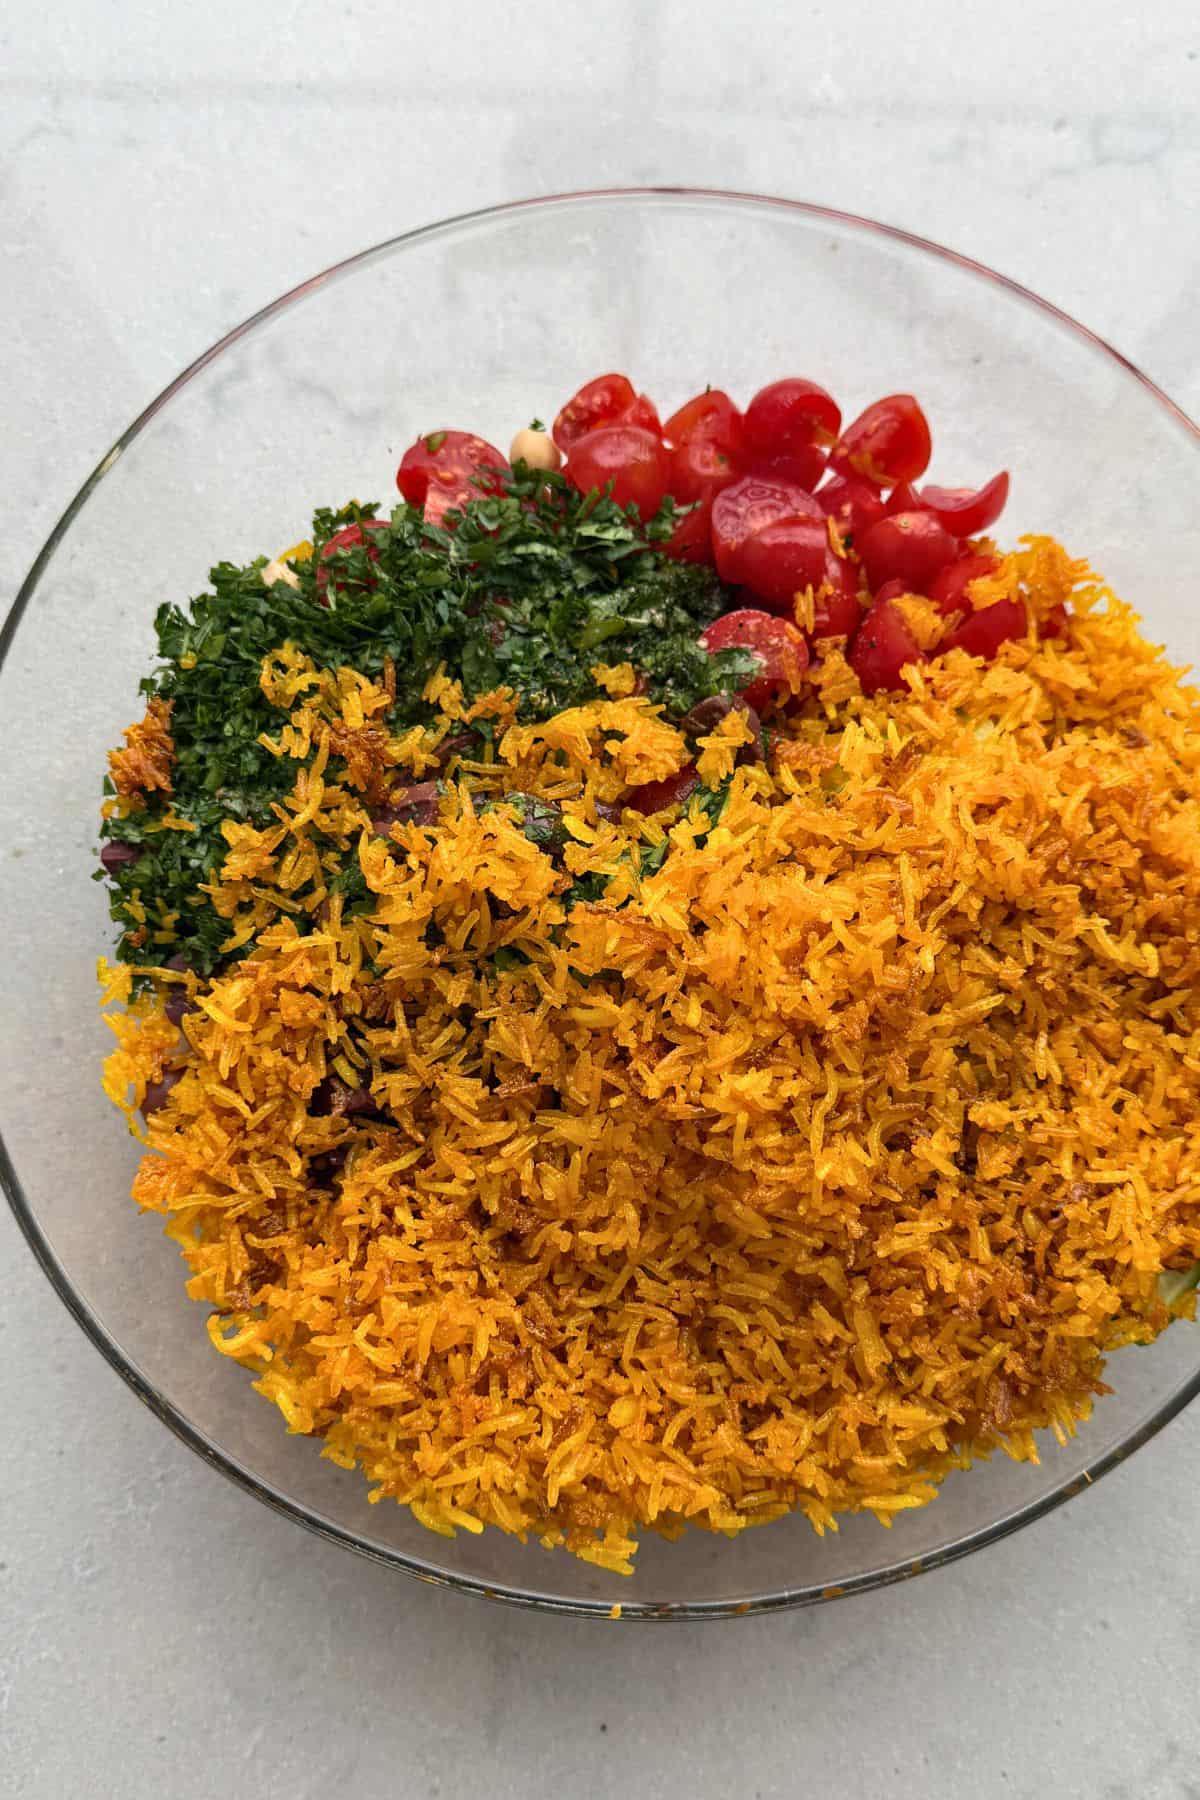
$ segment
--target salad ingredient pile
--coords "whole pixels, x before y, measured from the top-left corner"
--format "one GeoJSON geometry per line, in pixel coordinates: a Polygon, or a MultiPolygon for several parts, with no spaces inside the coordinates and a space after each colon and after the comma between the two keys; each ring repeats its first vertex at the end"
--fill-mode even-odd
{"type": "Polygon", "coordinates": [[[310,539],[275,558],[215,568],[210,592],[158,612],[159,666],[144,684],[146,713],[111,755],[101,854],[120,942],[103,975],[116,1039],[105,1087],[147,1145],[134,1197],[168,1219],[218,1350],[245,1364],[288,1423],[439,1533],[494,1525],[626,1571],[641,1528],[738,1530],[798,1510],[822,1531],[851,1509],[891,1519],[981,1452],[1034,1457],[1039,1428],[1067,1434],[1088,1414],[1110,1349],[1155,1336],[1190,1300],[1200,1249],[1200,704],[1095,574],[1046,537],[1004,551],[987,535],[1008,500],[1007,473],[965,490],[925,484],[932,434],[915,398],[891,395],[846,424],[830,393],[800,377],[770,383],[744,407],[708,388],[666,417],[625,376],[603,375],[502,452],[470,431],[425,432],[399,465],[400,506],[318,512],[310,539]]]}

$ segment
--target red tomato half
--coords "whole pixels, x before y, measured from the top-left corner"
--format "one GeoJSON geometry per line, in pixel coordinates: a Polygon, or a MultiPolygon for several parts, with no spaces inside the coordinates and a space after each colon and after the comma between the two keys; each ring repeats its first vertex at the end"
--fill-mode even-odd
{"type": "Polygon", "coordinates": [[[824,473],[828,462],[827,453],[816,444],[772,452],[750,451],[745,456],[747,472],[765,479],[790,481],[812,495],[824,473]]]}
{"type": "Polygon", "coordinates": [[[674,775],[637,786],[630,791],[627,803],[631,809],[650,815],[685,802],[700,784],[700,778],[694,764],[689,764],[674,775]]]}
{"type": "Polygon", "coordinates": [[[830,550],[826,520],[820,515],[781,519],[766,525],[743,541],[737,554],[742,583],[766,605],[788,617],[792,614],[796,594],[810,587],[816,590],[825,579],[827,559],[830,550]]]}
{"type": "Polygon", "coordinates": [[[737,478],[741,471],[743,440],[742,416],[725,392],[711,389],[688,402],[669,418],[663,432],[671,448],[669,490],[680,502],[708,497],[737,478]]]}
{"type": "Polygon", "coordinates": [[[825,482],[814,496],[827,516],[834,519],[843,535],[855,537],[865,531],[884,514],[884,501],[875,487],[857,477],[838,475],[825,482]]]}
{"type": "Polygon", "coordinates": [[[422,435],[404,454],[395,481],[406,502],[423,508],[426,520],[438,524],[449,509],[462,509],[471,500],[483,494],[502,491],[498,481],[480,473],[487,469],[505,469],[509,466],[500,451],[477,435],[451,429],[422,435]]]}
{"type": "Polygon", "coordinates": [[[962,648],[970,655],[991,660],[1004,642],[1025,637],[1028,627],[1026,609],[1021,602],[1005,600],[973,613],[954,631],[945,638],[939,647],[939,654],[962,648]]]}
{"type": "Polygon", "coordinates": [[[882,583],[873,595],[873,605],[879,605],[891,600],[899,598],[911,591],[905,582],[897,578],[892,578],[882,583]]]}
{"type": "Polygon", "coordinates": [[[913,395],[891,395],[872,404],[846,428],[830,457],[831,466],[840,474],[856,474],[882,488],[918,478],[927,469],[931,454],[931,437],[926,417],[913,395]]]}
{"type": "Polygon", "coordinates": [[[898,690],[904,687],[901,671],[906,666],[927,660],[894,601],[886,600],[874,604],[863,619],[850,648],[848,659],[865,693],[870,695],[883,690],[898,690]]]}
{"type": "Polygon", "coordinates": [[[554,423],[551,435],[562,450],[567,451],[584,436],[603,426],[626,423],[648,430],[661,437],[662,430],[654,404],[644,395],[638,395],[627,376],[611,372],[585,384],[560,411],[554,423]]]}
{"type": "Polygon", "coordinates": [[[986,530],[998,518],[1006,503],[1009,489],[1009,474],[1004,470],[977,490],[925,486],[914,504],[934,513],[946,529],[959,537],[972,537],[986,530]]]}
{"type": "Polygon", "coordinates": [[[935,576],[957,557],[959,545],[930,512],[904,512],[880,520],[863,535],[857,547],[869,585],[873,592],[886,581],[897,578],[905,582],[909,592],[925,593],[935,576]]]}
{"type": "Polygon", "coordinates": [[[669,490],[677,500],[684,502],[708,498],[737,479],[740,472],[740,457],[712,439],[695,438],[671,450],[668,481],[669,490]]]}
{"type": "Polygon", "coordinates": [[[811,644],[828,637],[851,637],[862,617],[855,566],[830,550],[827,554],[824,582],[815,597],[812,630],[809,637],[811,644]]]}
{"type": "Polygon", "coordinates": [[[773,703],[799,691],[809,660],[808,647],[803,635],[785,620],[755,609],[740,609],[723,616],[709,625],[701,635],[700,642],[710,654],[729,649],[745,649],[754,653],[759,663],[759,670],[740,691],[747,703],[760,714],[773,703]]]}
{"type": "Polygon", "coordinates": [[[890,517],[902,512],[923,510],[923,503],[915,487],[909,482],[901,482],[895,487],[884,502],[881,516],[890,517]]]}
{"type": "Polygon", "coordinates": [[[1065,604],[1059,603],[1039,622],[1039,635],[1042,640],[1056,639],[1066,636],[1069,626],[1069,614],[1065,604]]]}
{"type": "Polygon", "coordinates": [[[736,582],[742,580],[740,554],[745,541],[766,526],[782,520],[808,517],[821,520],[821,509],[811,494],[793,482],[748,474],[722,490],[713,500],[712,529],[716,567],[724,580],[736,582]]]}
{"type": "Polygon", "coordinates": [[[316,594],[322,604],[328,604],[325,595],[331,581],[335,591],[339,593],[362,586],[375,586],[373,581],[362,583],[346,574],[332,574],[328,565],[331,559],[360,545],[364,545],[367,559],[372,563],[379,562],[380,550],[367,534],[386,532],[389,528],[389,521],[380,519],[372,519],[346,525],[325,544],[320,553],[315,579],[316,594]]]}
{"type": "Polygon", "coordinates": [[[992,574],[999,566],[998,559],[990,555],[971,555],[960,557],[942,569],[930,583],[929,597],[944,615],[968,610],[970,605],[966,590],[975,579],[992,574]]]}
{"type": "Polygon", "coordinates": [[[803,449],[815,444],[826,449],[836,440],[841,424],[841,411],[833,397],[818,384],[802,378],[787,378],[770,384],[758,391],[748,406],[745,417],[747,445],[754,451],[769,452],[803,449]]]}
{"type": "Polygon", "coordinates": [[[634,404],[619,422],[631,425],[651,432],[662,441],[663,427],[655,404],[645,393],[637,395],[634,404]]]}
{"type": "Polygon", "coordinates": [[[677,446],[696,437],[716,439],[733,449],[740,449],[743,441],[743,417],[728,395],[720,389],[709,389],[688,401],[669,418],[663,428],[663,435],[669,445],[677,446]]]}
{"type": "Polygon", "coordinates": [[[711,502],[705,500],[678,515],[671,536],[662,546],[663,553],[677,560],[690,563],[707,564],[712,562],[711,502]]]}
{"type": "Polygon", "coordinates": [[[612,497],[620,507],[634,504],[644,519],[654,515],[667,492],[668,454],[656,434],[636,426],[621,424],[604,426],[575,441],[567,457],[564,472],[568,480],[583,493],[612,484],[612,497]]]}

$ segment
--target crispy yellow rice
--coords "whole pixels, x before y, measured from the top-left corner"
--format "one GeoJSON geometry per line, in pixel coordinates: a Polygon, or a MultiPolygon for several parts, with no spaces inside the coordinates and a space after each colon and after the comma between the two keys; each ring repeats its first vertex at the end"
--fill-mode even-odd
{"type": "MultiPolygon", "coordinates": [[[[958,652],[910,672],[908,692],[865,699],[835,647],[762,766],[734,767],[745,724],[733,713],[704,743],[699,772],[712,789],[732,774],[731,796],[714,829],[697,799],[679,817],[599,814],[688,760],[686,740],[619,668],[600,671],[609,697],[527,726],[504,691],[470,705],[445,677],[430,685],[436,723],[393,735],[388,691],[351,670],[322,671],[285,645],[263,667],[281,757],[315,757],[265,830],[231,822],[214,900],[244,958],[210,983],[159,973],[155,994],[131,999],[128,968],[104,968],[116,1044],[105,1087],[148,1143],[133,1194],[168,1220],[218,1350],[244,1364],[287,1422],[438,1533],[495,1525],[627,1571],[639,1528],[739,1530],[799,1508],[819,1531],[861,1508],[883,1519],[929,1500],[945,1472],[995,1448],[1033,1459],[1038,1427],[1063,1437],[1088,1415],[1108,1350],[1152,1338],[1169,1320],[1156,1278],[1200,1259],[1200,700],[1140,635],[1135,616],[1050,540],[1029,540],[972,599],[1021,591],[1035,622],[1072,594],[1069,637],[1012,644],[987,668],[958,652]],[[371,782],[428,779],[439,739],[482,717],[496,729],[485,761],[454,764],[438,823],[369,831],[371,782]],[[143,1131],[136,1109],[181,1042],[162,1009],[172,979],[194,994],[186,1072],[143,1131]],[[526,838],[512,809],[483,802],[516,790],[558,803],[571,841],[557,862],[526,838]],[[380,1119],[310,1113],[309,1099],[328,1075],[373,1092],[380,1119]],[[327,883],[357,858],[372,902],[353,917],[327,883]],[[592,871],[612,876],[603,900],[564,906],[564,888],[592,871]],[[638,850],[671,837],[660,872],[641,877],[638,850]],[[325,1154],[350,1143],[340,1174],[317,1178],[325,1154]]],[[[147,946],[148,965],[170,955],[170,922],[147,946]]]]}

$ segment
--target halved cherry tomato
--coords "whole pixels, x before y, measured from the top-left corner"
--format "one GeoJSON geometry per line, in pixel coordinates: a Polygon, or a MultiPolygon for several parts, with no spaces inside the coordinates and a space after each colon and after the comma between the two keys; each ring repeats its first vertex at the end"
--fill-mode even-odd
{"type": "Polygon", "coordinates": [[[746,540],[767,525],[786,519],[809,517],[821,520],[821,510],[811,493],[792,482],[748,474],[722,490],[712,501],[712,533],[716,566],[723,579],[734,582],[741,581],[740,553],[746,540]]]}
{"type": "Polygon", "coordinates": [[[901,482],[894,487],[884,503],[881,517],[890,517],[902,512],[922,510],[924,506],[916,488],[909,482],[901,482]]]}
{"type": "Polygon", "coordinates": [[[423,435],[405,452],[397,472],[396,484],[406,501],[415,506],[422,506],[426,520],[438,524],[451,508],[460,510],[482,494],[501,492],[501,483],[481,472],[488,469],[506,469],[509,464],[498,449],[475,434],[454,430],[443,430],[423,435]]]}
{"type": "Polygon", "coordinates": [[[939,647],[939,655],[955,649],[963,649],[969,654],[990,661],[1005,642],[1024,637],[1028,629],[1027,612],[1022,602],[1005,600],[973,613],[945,638],[939,647]]]}
{"type": "Polygon", "coordinates": [[[967,611],[970,605],[966,590],[975,579],[993,574],[999,566],[998,558],[985,554],[971,554],[960,557],[943,568],[930,582],[929,597],[944,615],[967,611]]]}
{"type": "Polygon", "coordinates": [[[746,410],[745,421],[746,442],[751,451],[766,452],[806,449],[813,445],[827,449],[836,441],[841,424],[841,411],[833,397],[816,383],[802,378],[787,378],[767,385],[756,393],[746,410]]]}
{"type": "Polygon", "coordinates": [[[389,520],[369,519],[347,525],[329,539],[320,552],[315,578],[316,596],[322,604],[327,605],[326,592],[331,583],[336,593],[363,587],[369,588],[375,586],[372,580],[361,582],[348,574],[340,573],[333,574],[328,566],[330,560],[361,545],[371,563],[379,562],[380,550],[368,535],[389,530],[389,520]]]}
{"type": "Polygon", "coordinates": [[[809,662],[808,647],[804,637],[795,626],[780,618],[756,609],[738,609],[721,617],[708,626],[699,641],[710,654],[729,649],[744,649],[753,652],[759,662],[759,671],[739,691],[754,710],[761,713],[773,703],[799,691],[809,662]]]}
{"type": "Polygon", "coordinates": [[[1009,489],[1009,474],[1003,471],[978,489],[953,489],[930,485],[922,489],[914,505],[933,512],[946,529],[959,537],[973,537],[986,530],[998,518],[1006,503],[1009,489]]]}
{"type": "Polygon", "coordinates": [[[897,578],[892,578],[882,583],[874,593],[872,599],[872,605],[878,605],[903,596],[911,591],[907,583],[897,578]]]}
{"type": "Polygon", "coordinates": [[[696,437],[713,438],[736,450],[741,448],[744,436],[742,415],[727,393],[719,389],[709,389],[694,397],[673,413],[663,427],[664,440],[673,448],[696,437]]]}
{"type": "Polygon", "coordinates": [[[661,440],[663,436],[663,427],[656,404],[644,393],[639,393],[633,406],[620,422],[629,424],[652,432],[661,440]]]}
{"type": "Polygon", "coordinates": [[[705,500],[678,514],[671,536],[662,546],[663,553],[677,560],[698,564],[712,563],[713,554],[711,528],[711,501],[705,500]]]}
{"type": "Polygon", "coordinates": [[[870,695],[882,690],[900,689],[904,687],[901,671],[907,665],[924,662],[926,658],[894,600],[884,600],[873,605],[862,621],[851,645],[848,660],[866,694],[870,695]]]}
{"type": "Polygon", "coordinates": [[[852,636],[862,617],[862,610],[858,597],[858,586],[855,566],[830,550],[827,554],[825,578],[814,599],[813,626],[809,636],[810,643],[817,643],[823,638],[852,636]]]}
{"type": "Polygon", "coordinates": [[[668,454],[656,434],[637,426],[620,424],[603,426],[574,441],[563,469],[567,479],[584,494],[595,488],[602,491],[612,482],[612,498],[623,508],[633,503],[644,519],[654,515],[668,490],[668,454]]]}
{"type": "Polygon", "coordinates": [[[737,555],[741,581],[764,604],[786,616],[791,616],[796,594],[807,588],[817,589],[825,578],[829,544],[827,523],[821,515],[785,518],[766,525],[744,540],[737,555]]]}
{"type": "Polygon", "coordinates": [[[669,490],[680,502],[708,497],[734,480],[740,475],[743,444],[742,416],[726,393],[720,390],[710,390],[686,403],[667,422],[663,433],[671,449],[669,490]]]}
{"type": "Polygon", "coordinates": [[[627,802],[630,808],[646,815],[650,815],[685,802],[701,783],[695,764],[688,764],[674,775],[639,785],[630,791],[627,802]]]}
{"type": "Polygon", "coordinates": [[[826,390],[805,379],[791,378],[767,385],[756,394],[747,409],[745,421],[746,464],[751,472],[796,481],[802,488],[812,490],[826,467],[828,447],[835,441],[841,420],[840,408],[826,390]]]}
{"type": "Polygon", "coordinates": [[[744,457],[746,472],[761,478],[788,481],[797,485],[810,494],[814,492],[826,469],[828,458],[826,452],[816,444],[769,452],[747,451],[744,457]]]}
{"type": "Polygon", "coordinates": [[[883,516],[885,503],[875,487],[857,477],[836,475],[817,490],[815,497],[827,516],[833,518],[844,536],[857,537],[883,516]]]}
{"type": "Polygon", "coordinates": [[[670,451],[669,490],[679,501],[690,501],[709,497],[738,478],[740,471],[739,459],[713,439],[695,438],[670,451]]]}
{"type": "Polygon", "coordinates": [[[924,593],[936,575],[957,557],[959,545],[930,512],[906,512],[882,519],[870,528],[856,544],[869,585],[873,591],[889,579],[898,578],[906,582],[909,592],[924,593]]]}
{"type": "Polygon", "coordinates": [[[1057,603],[1039,624],[1039,635],[1042,640],[1056,639],[1066,636],[1069,626],[1069,613],[1064,603],[1057,603]]]}
{"type": "Polygon", "coordinates": [[[648,430],[661,438],[662,428],[654,404],[644,395],[638,395],[627,376],[611,372],[586,383],[561,409],[552,427],[552,437],[562,450],[567,451],[584,436],[601,427],[621,423],[648,430]]]}
{"type": "Polygon", "coordinates": [[[931,437],[925,414],[912,394],[890,395],[872,404],[846,428],[830,457],[831,467],[840,474],[856,474],[880,487],[916,480],[927,468],[931,454],[931,437]]]}

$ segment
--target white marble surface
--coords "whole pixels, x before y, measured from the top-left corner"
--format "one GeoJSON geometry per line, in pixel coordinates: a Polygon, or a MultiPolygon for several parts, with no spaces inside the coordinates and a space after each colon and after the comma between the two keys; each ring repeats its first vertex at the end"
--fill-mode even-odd
{"type": "MultiPolygon", "coordinates": [[[[412,223],[512,195],[582,185],[671,180],[791,193],[878,215],[958,246],[1028,283],[1109,336],[1193,412],[1200,409],[1196,195],[1200,188],[1200,28],[1184,0],[1134,8],[1033,0],[997,5],[748,5],[742,17],[707,0],[535,8],[502,0],[435,10],[362,0],[322,4],[66,0],[10,10],[0,28],[4,535],[0,543],[0,594],[7,598],[77,482],[130,417],[181,365],[243,315],[315,268],[412,223]]],[[[449,1796],[813,1794],[1171,1800],[1200,1797],[1196,1494],[1200,1417],[1193,1411],[1085,1499],[965,1565],[862,1601],[739,1625],[634,1630],[525,1616],[424,1589],[308,1538],[208,1471],[143,1411],[75,1330],[4,1214],[0,1219],[0,1333],[8,1444],[0,1493],[0,1795],[202,1798],[230,1787],[268,1797],[350,1793],[449,1796]]]]}

